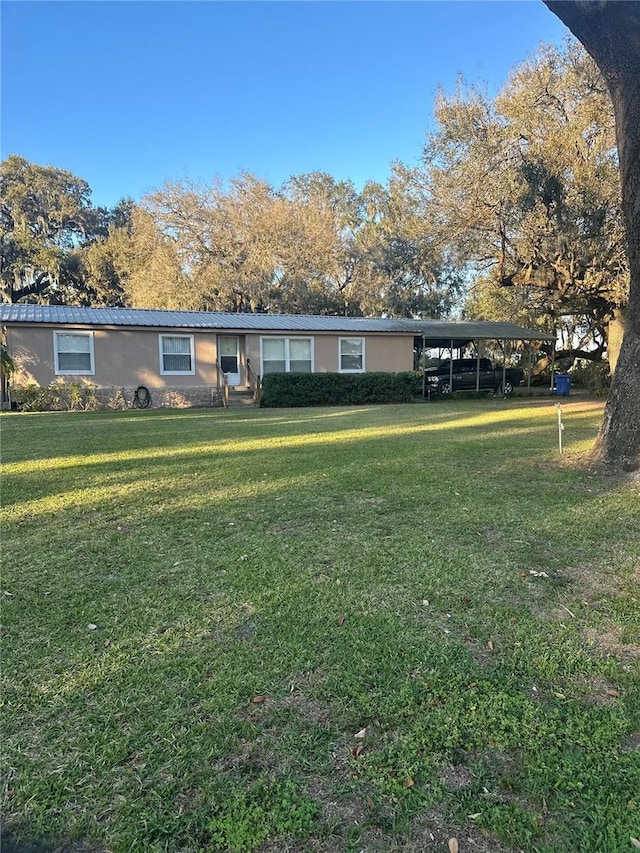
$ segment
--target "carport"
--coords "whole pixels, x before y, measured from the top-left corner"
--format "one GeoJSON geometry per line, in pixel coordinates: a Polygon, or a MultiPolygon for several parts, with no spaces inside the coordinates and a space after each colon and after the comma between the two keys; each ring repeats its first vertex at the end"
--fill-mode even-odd
{"type": "MultiPolygon", "coordinates": [[[[402,322],[411,324],[416,330],[414,341],[415,348],[420,354],[428,349],[448,349],[450,353],[450,381],[453,388],[453,354],[455,349],[461,350],[471,344],[475,347],[477,364],[476,383],[476,391],[479,391],[480,371],[480,350],[477,344],[481,341],[496,341],[502,350],[503,386],[506,372],[506,361],[507,343],[516,341],[528,343],[527,356],[527,389],[531,386],[531,342],[553,342],[553,355],[555,355],[555,335],[518,326],[513,323],[480,321],[451,321],[413,320],[402,322]]],[[[551,390],[554,386],[553,357],[552,357],[551,390]]],[[[427,396],[426,384],[423,378],[423,396],[427,396]]]]}

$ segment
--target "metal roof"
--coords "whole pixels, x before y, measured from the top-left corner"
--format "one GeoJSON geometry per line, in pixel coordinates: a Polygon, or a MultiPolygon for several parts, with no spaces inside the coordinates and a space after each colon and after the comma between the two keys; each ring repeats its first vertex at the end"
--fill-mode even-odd
{"type": "Polygon", "coordinates": [[[461,346],[473,340],[551,340],[553,336],[508,323],[438,321],[395,318],[374,318],[289,314],[195,312],[121,308],[92,308],[2,303],[0,307],[0,322],[6,324],[25,324],[147,327],[258,332],[305,332],[382,333],[409,334],[424,338],[428,346],[448,346],[453,339],[454,346],[461,346]]]}
{"type": "Polygon", "coordinates": [[[415,330],[416,335],[424,338],[427,347],[449,347],[453,341],[453,347],[464,346],[472,341],[483,340],[500,340],[551,341],[555,339],[555,335],[536,330],[528,329],[512,323],[502,322],[476,321],[459,321],[412,320],[404,322],[410,323],[415,330]]]}

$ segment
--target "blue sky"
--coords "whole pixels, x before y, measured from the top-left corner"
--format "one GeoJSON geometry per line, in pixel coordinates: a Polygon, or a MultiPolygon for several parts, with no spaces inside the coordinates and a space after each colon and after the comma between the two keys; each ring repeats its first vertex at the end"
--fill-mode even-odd
{"type": "Polygon", "coordinates": [[[169,2],[4,2],[2,6],[2,159],[12,152],[38,163],[67,169],[90,183],[94,204],[112,205],[124,195],[138,199],[167,180],[229,178],[245,170],[278,185],[293,175],[320,169],[361,186],[367,179],[384,181],[395,158],[412,165],[418,162],[427,130],[432,127],[434,98],[439,85],[452,92],[459,74],[493,93],[504,83],[511,67],[531,55],[543,41],[560,43],[567,31],[539,0],[443,2],[169,2]]]}

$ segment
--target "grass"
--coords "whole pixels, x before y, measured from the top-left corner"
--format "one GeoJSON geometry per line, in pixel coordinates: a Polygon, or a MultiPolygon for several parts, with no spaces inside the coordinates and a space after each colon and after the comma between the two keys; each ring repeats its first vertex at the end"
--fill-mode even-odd
{"type": "Polygon", "coordinates": [[[146,412],[2,416],[4,839],[16,849],[140,851],[447,851],[450,836],[475,851],[626,851],[640,834],[640,618],[637,585],[640,562],[640,515],[637,486],[602,480],[573,463],[592,443],[603,406],[584,400],[563,402],[565,455],[558,457],[556,408],[546,401],[471,401],[352,409],[146,412]]]}

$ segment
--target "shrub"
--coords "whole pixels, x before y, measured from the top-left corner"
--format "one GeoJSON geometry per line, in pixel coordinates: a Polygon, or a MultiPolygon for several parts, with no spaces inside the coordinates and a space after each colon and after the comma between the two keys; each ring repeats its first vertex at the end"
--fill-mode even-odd
{"type": "Polygon", "coordinates": [[[378,372],[359,374],[321,373],[279,373],[267,374],[263,379],[262,384],[261,407],[296,407],[307,406],[410,402],[412,398],[421,392],[420,375],[412,372],[390,373],[378,372]]]}
{"type": "Polygon", "coordinates": [[[571,372],[572,382],[578,387],[583,387],[589,391],[594,397],[603,398],[608,396],[611,383],[611,376],[608,362],[602,361],[597,362],[588,362],[580,366],[575,367],[571,372]]]}
{"type": "Polygon", "coordinates": [[[11,388],[11,398],[18,410],[31,412],[40,411],[93,411],[99,407],[96,392],[96,386],[74,383],[54,384],[44,388],[33,383],[21,386],[15,386],[11,388]]]}

